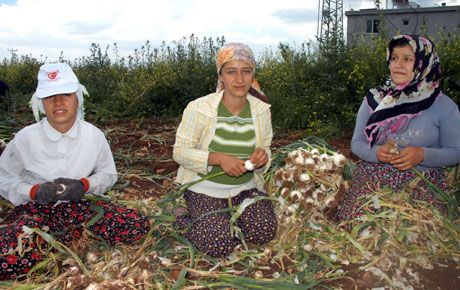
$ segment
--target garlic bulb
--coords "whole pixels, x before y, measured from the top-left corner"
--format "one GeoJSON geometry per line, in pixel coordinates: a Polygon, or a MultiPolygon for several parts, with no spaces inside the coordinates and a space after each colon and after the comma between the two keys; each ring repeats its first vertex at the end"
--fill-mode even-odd
{"type": "Polygon", "coordinates": [[[344,167],[346,163],[346,158],[345,156],[341,154],[335,153],[332,157],[334,165],[338,167],[344,167]]]}
{"type": "Polygon", "coordinates": [[[67,187],[66,185],[61,183],[60,185],[59,183],[60,188],[59,189],[56,193],[58,195],[62,194],[66,189],[67,187]]]}
{"type": "Polygon", "coordinates": [[[303,165],[304,163],[304,159],[302,155],[299,155],[299,156],[295,158],[295,163],[298,165],[303,165]]]}
{"type": "Polygon", "coordinates": [[[304,173],[299,176],[299,180],[303,182],[307,182],[310,181],[310,176],[306,173],[304,173]]]}
{"type": "Polygon", "coordinates": [[[286,204],[281,207],[285,215],[290,216],[295,219],[294,215],[297,215],[298,208],[301,208],[300,215],[304,211],[324,210],[337,207],[349,185],[343,178],[342,173],[347,160],[345,156],[339,153],[335,152],[328,153],[316,148],[310,150],[299,148],[288,153],[285,159],[285,163],[283,167],[278,168],[275,172],[273,180],[275,185],[280,189],[280,198],[286,201],[286,204]]]}
{"type": "Polygon", "coordinates": [[[302,195],[301,192],[297,191],[298,190],[293,190],[292,192],[291,190],[290,197],[294,200],[298,200],[302,199],[302,195]]]}
{"type": "Polygon", "coordinates": [[[251,171],[253,171],[255,168],[255,164],[250,161],[251,160],[246,160],[244,165],[246,169],[246,170],[251,171]]]}

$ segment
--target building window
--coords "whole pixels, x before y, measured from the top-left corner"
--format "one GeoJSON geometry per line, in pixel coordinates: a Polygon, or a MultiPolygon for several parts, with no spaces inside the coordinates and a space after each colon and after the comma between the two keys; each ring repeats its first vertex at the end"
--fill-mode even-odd
{"type": "Polygon", "coordinates": [[[379,20],[367,20],[366,25],[366,33],[379,33],[379,20]]]}
{"type": "Polygon", "coordinates": [[[409,26],[410,24],[410,19],[403,19],[402,21],[402,25],[405,26],[409,26]]]}
{"type": "Polygon", "coordinates": [[[428,32],[428,19],[424,17],[423,16],[422,23],[422,24],[420,28],[420,34],[424,35],[425,34],[428,32]]]}

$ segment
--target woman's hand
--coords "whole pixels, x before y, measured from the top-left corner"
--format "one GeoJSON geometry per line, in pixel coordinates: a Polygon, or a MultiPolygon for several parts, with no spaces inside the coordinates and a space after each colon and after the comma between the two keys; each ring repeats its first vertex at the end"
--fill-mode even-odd
{"type": "Polygon", "coordinates": [[[265,165],[268,161],[268,155],[266,151],[264,149],[260,148],[255,148],[254,152],[252,154],[249,159],[255,166],[255,168],[259,168],[265,165]]]}
{"type": "Polygon", "coordinates": [[[208,165],[217,165],[221,166],[224,172],[229,176],[238,177],[242,175],[247,171],[244,165],[245,161],[231,155],[226,154],[222,153],[217,153],[213,152],[209,154],[208,161],[208,165]]]}
{"type": "Polygon", "coordinates": [[[390,163],[393,158],[394,158],[395,154],[391,152],[391,148],[390,147],[385,145],[382,145],[378,147],[376,152],[376,156],[379,161],[383,163],[390,163]]]}
{"type": "Polygon", "coordinates": [[[391,161],[390,162],[394,167],[402,171],[408,170],[422,162],[424,159],[424,151],[422,147],[418,147],[410,146],[404,149],[398,154],[394,155],[391,161]]]}
{"type": "Polygon", "coordinates": [[[225,173],[230,176],[237,177],[238,177],[242,175],[246,172],[246,169],[244,165],[244,160],[239,159],[233,156],[225,154],[222,154],[222,160],[220,165],[225,173]]]}

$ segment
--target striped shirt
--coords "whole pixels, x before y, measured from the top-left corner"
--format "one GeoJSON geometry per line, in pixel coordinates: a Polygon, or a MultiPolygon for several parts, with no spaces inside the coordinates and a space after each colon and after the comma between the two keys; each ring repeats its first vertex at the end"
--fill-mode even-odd
{"type": "MultiPolygon", "coordinates": [[[[213,167],[208,165],[209,145],[214,137],[217,123],[218,107],[223,95],[223,91],[219,93],[213,93],[190,102],[187,106],[183,113],[181,122],[176,133],[176,140],[173,149],[173,158],[180,166],[177,172],[176,182],[183,184],[195,181],[199,178],[199,174],[207,174],[213,167]]],[[[263,102],[248,93],[247,99],[249,103],[255,131],[255,144],[256,148],[262,148],[271,156],[270,146],[273,134],[272,130],[271,121],[270,105],[263,102]]],[[[201,191],[195,190],[194,185],[188,189],[196,192],[205,194],[212,197],[223,198],[233,197],[243,190],[249,189],[255,186],[262,191],[264,190],[264,179],[263,174],[270,166],[270,159],[267,164],[261,168],[254,170],[254,179],[243,185],[227,185],[208,182],[210,184],[219,185],[219,187],[210,187],[205,191],[201,191]]],[[[206,181],[195,184],[202,186],[206,181]]]]}
{"type": "MultiPolygon", "coordinates": [[[[209,146],[209,152],[226,153],[244,160],[249,159],[255,148],[255,132],[249,102],[247,102],[239,115],[235,116],[228,110],[222,102],[220,102],[218,108],[218,112],[216,128],[214,136],[209,146]]],[[[222,184],[229,184],[234,185],[246,183],[254,176],[254,172],[248,172],[239,177],[234,177],[226,175],[219,176],[209,179],[210,181],[222,184]]],[[[221,166],[213,166],[211,170],[208,174],[199,176],[203,177],[215,174],[223,171],[221,166]]]]}

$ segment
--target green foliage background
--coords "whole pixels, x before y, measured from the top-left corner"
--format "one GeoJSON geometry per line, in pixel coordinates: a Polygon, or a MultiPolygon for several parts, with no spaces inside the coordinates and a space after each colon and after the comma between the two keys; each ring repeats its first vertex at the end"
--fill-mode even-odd
{"type": "MultiPolygon", "coordinates": [[[[117,45],[102,47],[97,44],[91,44],[89,55],[70,61],[62,57],[58,60],[70,62],[80,80],[88,89],[90,96],[85,102],[87,113],[93,121],[116,118],[165,117],[178,117],[189,101],[214,91],[217,79],[215,65],[215,54],[225,42],[224,38],[207,38],[199,39],[192,35],[168,44],[164,42],[160,47],[153,48],[149,42],[126,57],[119,57],[117,45]]],[[[276,51],[267,50],[258,57],[258,66],[256,76],[264,92],[271,100],[274,125],[279,128],[304,129],[309,133],[324,136],[337,133],[344,129],[353,129],[356,112],[367,90],[384,82],[389,74],[385,60],[387,38],[375,38],[373,45],[361,45],[354,47],[347,47],[343,44],[331,48],[323,47],[319,49],[307,42],[296,47],[281,43],[276,51]]],[[[29,56],[19,56],[15,51],[11,51],[11,56],[2,60],[0,67],[0,78],[10,84],[10,92],[4,100],[0,101],[0,113],[13,114],[27,110],[27,104],[36,87],[36,77],[39,66],[45,61],[29,56]]],[[[459,104],[460,96],[460,59],[457,54],[460,49],[460,37],[456,35],[445,35],[437,45],[444,72],[443,90],[459,104]]]]}

